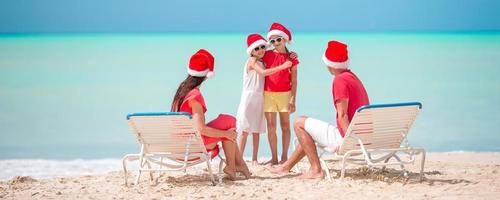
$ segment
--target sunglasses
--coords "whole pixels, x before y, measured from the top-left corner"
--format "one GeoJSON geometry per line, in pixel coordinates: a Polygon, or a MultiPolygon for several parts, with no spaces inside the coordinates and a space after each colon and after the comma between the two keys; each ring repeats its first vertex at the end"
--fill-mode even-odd
{"type": "Polygon", "coordinates": [[[262,46],[259,46],[253,49],[256,51],[259,51],[260,49],[264,49],[267,47],[264,45],[260,45],[262,46]]]}
{"type": "Polygon", "coordinates": [[[280,37],[277,38],[273,39],[270,40],[271,45],[272,44],[274,44],[276,42],[280,42],[284,39],[280,37]]]}

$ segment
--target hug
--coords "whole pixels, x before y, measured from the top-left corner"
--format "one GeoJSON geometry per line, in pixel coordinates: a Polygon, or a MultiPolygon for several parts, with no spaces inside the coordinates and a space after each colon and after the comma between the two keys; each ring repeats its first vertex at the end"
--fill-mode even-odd
{"type": "Polygon", "coordinates": [[[236,172],[240,172],[248,179],[252,175],[243,159],[243,154],[246,144],[248,135],[252,135],[253,139],[252,164],[258,165],[259,135],[266,132],[272,155],[271,160],[263,163],[270,172],[281,174],[287,173],[306,155],[311,165],[309,170],[303,174],[300,178],[315,179],[324,177],[316,149],[316,144],[327,146],[334,148],[341,144],[346,130],[355,112],[359,107],[369,104],[368,95],[361,81],[350,69],[347,45],[337,41],[330,41],[325,52],[322,56],[328,73],[335,77],[332,86],[333,107],[337,117],[336,125],[309,117],[303,116],[296,119],[293,125],[299,144],[289,159],[287,153],[290,145],[291,133],[290,114],[296,111],[297,83],[297,69],[299,64],[298,55],[287,48],[287,44],[292,44],[292,34],[286,27],[278,23],[273,23],[268,31],[267,39],[258,34],[248,34],[246,52],[249,56],[243,66],[243,86],[236,118],[230,115],[222,114],[206,124],[205,113],[207,109],[200,87],[204,81],[212,77],[215,71],[215,59],[208,50],[201,49],[191,57],[188,67],[188,76],[179,86],[172,102],[171,112],[186,112],[192,115],[193,122],[196,129],[201,135],[207,151],[212,152],[213,157],[219,153],[218,143],[221,143],[226,157],[226,164],[223,171],[231,181],[236,179],[236,172]],[[282,139],[282,152],[278,161],[276,128],[278,115],[282,139]],[[236,142],[239,134],[239,144],[236,142]]]}

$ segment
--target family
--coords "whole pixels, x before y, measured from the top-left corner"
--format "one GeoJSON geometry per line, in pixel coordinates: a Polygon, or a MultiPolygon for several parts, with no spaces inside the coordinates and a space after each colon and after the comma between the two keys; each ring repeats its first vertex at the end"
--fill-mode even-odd
{"type": "Polygon", "coordinates": [[[316,149],[316,144],[336,148],[342,143],[344,133],[358,108],[369,103],[367,92],[358,77],[350,70],[347,45],[337,41],[330,41],[322,58],[330,74],[335,77],[332,84],[333,107],[335,107],[337,119],[336,126],[310,117],[302,116],[296,119],[293,124],[294,131],[300,143],[289,158],[287,153],[289,148],[291,135],[290,124],[290,114],[295,112],[295,106],[297,87],[297,67],[299,63],[297,54],[289,51],[286,45],[292,43],[292,34],[286,27],[278,23],[272,23],[267,36],[268,41],[259,34],[250,34],[247,39],[247,47],[246,51],[249,57],[244,66],[244,75],[242,95],[236,118],[230,115],[222,114],[206,124],[205,115],[207,109],[201,92],[199,88],[203,82],[214,75],[214,58],[208,51],[201,49],[190,58],[187,78],[180,84],[172,101],[171,111],[178,112],[187,112],[192,115],[195,127],[200,132],[207,151],[211,151],[213,155],[217,155],[219,151],[217,143],[221,142],[226,159],[226,165],[223,170],[230,180],[236,180],[236,172],[242,173],[247,179],[252,176],[243,158],[243,152],[245,148],[248,135],[253,135],[253,146],[252,163],[257,164],[257,157],[259,142],[259,134],[267,131],[272,157],[266,164],[269,171],[273,173],[284,174],[289,173],[293,166],[306,155],[311,165],[309,169],[299,177],[305,179],[322,179],[324,176],[316,149]],[[278,115],[282,134],[282,158],[278,161],[276,128],[278,115]],[[240,133],[239,148],[236,140],[240,133]],[[268,45],[272,45],[273,49],[268,50],[268,45]]]}

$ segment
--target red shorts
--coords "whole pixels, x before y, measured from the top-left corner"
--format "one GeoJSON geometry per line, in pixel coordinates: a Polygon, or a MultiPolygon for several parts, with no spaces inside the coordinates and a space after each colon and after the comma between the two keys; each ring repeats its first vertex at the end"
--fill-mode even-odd
{"type": "MultiPolygon", "coordinates": [[[[207,126],[215,129],[224,130],[235,129],[236,127],[236,118],[230,115],[224,114],[220,114],[219,116],[208,123],[207,122],[207,126]]],[[[202,135],[202,138],[205,145],[216,143],[223,141],[228,140],[227,138],[223,137],[211,137],[202,135]]],[[[219,153],[219,149],[217,145],[212,149],[207,149],[208,152],[212,152],[212,158],[216,157],[219,153]]]]}

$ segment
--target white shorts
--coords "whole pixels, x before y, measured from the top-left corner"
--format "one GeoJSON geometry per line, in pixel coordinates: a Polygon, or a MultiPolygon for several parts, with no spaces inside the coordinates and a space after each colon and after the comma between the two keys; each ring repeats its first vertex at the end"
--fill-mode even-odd
{"type": "Polygon", "coordinates": [[[324,147],[328,147],[335,148],[340,146],[343,140],[343,139],[338,128],[330,124],[313,118],[307,117],[305,121],[305,131],[309,133],[315,142],[319,145],[324,147]]]}

